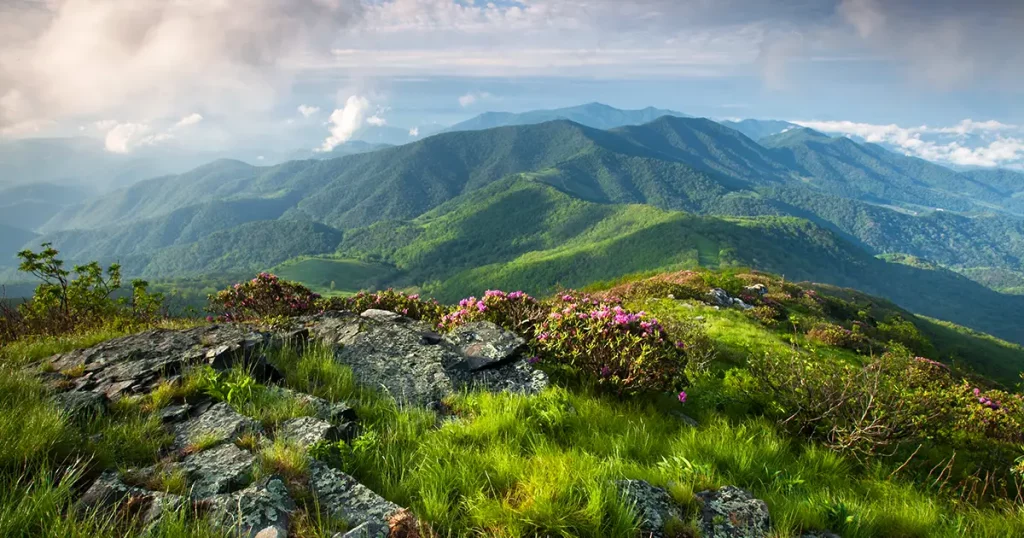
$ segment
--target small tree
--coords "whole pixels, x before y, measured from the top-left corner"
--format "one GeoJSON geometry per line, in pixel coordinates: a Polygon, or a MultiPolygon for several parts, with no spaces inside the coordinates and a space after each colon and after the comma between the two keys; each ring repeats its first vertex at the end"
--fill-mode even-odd
{"type": "Polygon", "coordinates": [[[21,261],[18,269],[33,275],[41,281],[30,300],[18,307],[18,312],[22,318],[22,331],[39,334],[58,334],[68,332],[81,327],[119,320],[130,323],[153,320],[158,314],[163,304],[163,295],[148,293],[148,282],[141,280],[133,280],[131,298],[114,299],[113,295],[121,288],[122,280],[120,264],[111,264],[105,272],[98,262],[75,266],[70,270],[66,269],[64,261],[58,258],[59,252],[51,243],[43,243],[41,251],[37,252],[27,249],[17,253],[21,261]]]}

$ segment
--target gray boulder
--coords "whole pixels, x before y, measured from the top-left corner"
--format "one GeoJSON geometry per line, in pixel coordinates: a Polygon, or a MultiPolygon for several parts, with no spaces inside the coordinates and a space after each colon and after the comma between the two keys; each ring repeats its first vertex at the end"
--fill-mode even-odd
{"type": "Polygon", "coordinates": [[[345,473],[315,461],[310,464],[310,490],[322,510],[331,517],[341,519],[349,523],[353,531],[360,530],[351,537],[369,538],[387,538],[390,533],[390,522],[393,517],[403,511],[401,507],[383,498],[345,473]]]}
{"type": "Polygon", "coordinates": [[[733,486],[726,486],[714,491],[706,491],[696,494],[703,504],[700,516],[700,529],[704,538],[762,538],[768,535],[770,528],[770,518],[767,504],[763,501],[755,498],[749,491],[733,486]]]}
{"type": "Polygon", "coordinates": [[[279,375],[267,364],[261,353],[277,342],[270,333],[257,332],[248,326],[235,324],[205,326],[182,331],[158,329],[111,340],[86,349],[77,350],[57,355],[47,360],[54,369],[60,372],[76,370],[83,374],[69,379],[57,373],[49,374],[63,381],[72,383],[74,391],[86,391],[104,395],[111,400],[117,400],[126,395],[150,392],[161,379],[179,375],[186,366],[207,363],[218,369],[226,369],[242,362],[253,368],[257,375],[266,380],[276,379],[279,375]]]}
{"type": "Polygon", "coordinates": [[[256,433],[262,430],[258,422],[235,411],[227,404],[222,402],[214,405],[195,419],[177,425],[174,429],[175,440],[174,447],[179,450],[201,441],[214,445],[234,441],[246,433],[256,433]]]}
{"type": "Polygon", "coordinates": [[[373,309],[369,309],[359,314],[363,318],[373,320],[379,322],[397,322],[404,319],[403,315],[387,310],[373,309]]]}
{"type": "Polygon", "coordinates": [[[181,469],[186,472],[190,480],[190,493],[193,498],[202,499],[218,494],[228,493],[244,487],[250,482],[256,458],[250,452],[241,449],[231,443],[226,443],[210,449],[190,455],[179,464],[181,469]]]}
{"type": "Polygon", "coordinates": [[[618,480],[615,484],[621,498],[634,509],[640,523],[641,535],[645,537],[660,538],[664,537],[664,529],[667,522],[673,519],[681,519],[681,513],[678,507],[673,501],[665,489],[654,486],[643,480],[618,480]]]}
{"type": "Polygon", "coordinates": [[[296,508],[296,504],[289,494],[283,481],[277,477],[269,477],[245,489],[234,493],[216,496],[209,499],[210,517],[214,525],[230,532],[232,536],[243,538],[286,538],[288,534],[290,515],[296,508]]]}
{"type": "Polygon", "coordinates": [[[327,343],[341,347],[336,354],[337,359],[350,367],[361,384],[386,392],[403,404],[430,405],[463,388],[478,387],[496,391],[503,390],[532,393],[547,387],[547,376],[517,356],[521,339],[490,324],[477,325],[461,335],[436,342],[426,336],[431,334],[429,325],[403,318],[401,322],[382,322],[366,318],[331,318],[317,324],[312,330],[314,335],[327,343]],[[462,352],[463,347],[485,355],[471,359],[462,352]]]}
{"type": "Polygon", "coordinates": [[[333,442],[341,439],[341,432],[332,424],[324,420],[314,417],[299,417],[283,422],[276,432],[277,437],[293,441],[303,448],[308,448],[315,444],[322,442],[333,442]]]}
{"type": "Polygon", "coordinates": [[[490,322],[482,321],[468,323],[458,327],[443,338],[465,357],[466,368],[473,372],[503,366],[521,359],[527,343],[523,338],[490,322]]]}

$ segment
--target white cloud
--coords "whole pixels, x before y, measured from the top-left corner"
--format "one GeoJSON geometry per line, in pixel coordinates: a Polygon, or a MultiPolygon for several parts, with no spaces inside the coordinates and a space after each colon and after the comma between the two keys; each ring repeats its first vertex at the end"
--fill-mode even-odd
{"type": "Polygon", "coordinates": [[[465,108],[471,106],[479,101],[489,99],[493,96],[487,92],[473,93],[471,92],[459,97],[458,101],[461,107],[465,108]]]}
{"type": "Polygon", "coordinates": [[[298,58],[327,52],[339,31],[357,19],[363,8],[360,0],[248,0],[244,3],[232,0],[48,0],[36,2],[13,2],[0,7],[0,97],[0,130],[31,121],[57,120],[79,116],[165,117],[174,110],[201,107],[245,111],[270,109],[278,92],[295,73],[286,68],[298,58]]]}
{"type": "Polygon", "coordinates": [[[378,115],[374,115],[366,119],[366,123],[378,127],[387,125],[387,120],[383,118],[378,115]]]}
{"type": "Polygon", "coordinates": [[[203,121],[204,117],[200,114],[197,113],[193,113],[183,118],[175,124],[174,128],[180,128],[195,125],[203,121]]]}
{"type": "Polygon", "coordinates": [[[410,137],[419,137],[419,129],[418,127],[414,127],[409,130],[409,133],[408,133],[410,137]]]}
{"type": "Polygon", "coordinates": [[[354,95],[348,98],[343,108],[334,110],[329,119],[330,129],[330,134],[317,151],[331,151],[336,147],[349,141],[362,126],[370,105],[369,100],[362,96],[354,95]]]}
{"type": "Polygon", "coordinates": [[[319,107],[308,105],[303,104],[298,107],[298,111],[303,117],[308,118],[316,114],[320,111],[319,107]]]}
{"type": "Polygon", "coordinates": [[[996,167],[1017,164],[1024,159],[1024,132],[1020,137],[1003,135],[1007,131],[1012,131],[1020,128],[995,121],[977,121],[966,119],[951,127],[930,127],[926,125],[910,127],[904,127],[894,124],[883,125],[845,121],[792,121],[799,125],[824,132],[857,136],[871,143],[887,144],[900,149],[906,154],[937,162],[966,166],[996,167]],[[977,136],[980,142],[969,144],[964,139],[969,136],[977,136]]]}
{"type": "Polygon", "coordinates": [[[172,134],[165,132],[153,133],[153,128],[145,123],[116,123],[105,135],[105,147],[108,152],[126,154],[139,147],[150,146],[174,138],[172,134]]]}

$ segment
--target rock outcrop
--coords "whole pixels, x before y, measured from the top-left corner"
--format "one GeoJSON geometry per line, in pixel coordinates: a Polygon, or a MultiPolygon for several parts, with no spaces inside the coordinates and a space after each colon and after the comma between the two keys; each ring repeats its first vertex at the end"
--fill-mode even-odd
{"type": "MultiPolygon", "coordinates": [[[[45,378],[59,391],[55,402],[73,417],[87,418],[107,413],[110,404],[127,397],[150,394],[161,382],[178,379],[191,367],[207,365],[219,372],[241,364],[272,393],[304,403],[312,415],[292,418],[266,431],[256,419],[241,414],[227,403],[207,396],[188,397],[155,411],[173,440],[159,463],[148,468],[104,471],[79,500],[82,509],[129,511],[149,526],[164,514],[190,505],[230,534],[251,538],[285,538],[297,504],[284,477],[269,475],[253,483],[260,460],[254,452],[279,437],[305,448],[352,438],[356,432],[357,413],[347,403],[329,401],[282,386],[283,376],[266,358],[267,351],[286,344],[302,349],[313,341],[335,348],[335,359],[351,368],[360,384],[389,393],[402,403],[443,409],[442,399],[466,387],[527,392],[541,391],[548,379],[522,356],[527,343],[518,336],[488,322],[473,323],[443,337],[431,326],[387,311],[369,310],[360,315],[338,311],[297,320],[295,326],[285,330],[260,330],[244,324],[211,325],[187,330],[154,330],[106,342],[90,348],[57,355],[45,361],[45,378]],[[183,495],[164,492],[167,475],[185,481],[183,495]]],[[[417,537],[418,524],[410,512],[390,502],[345,473],[313,459],[303,494],[312,496],[323,515],[344,520],[349,525],[348,538],[417,537]]]]}
{"type": "Polygon", "coordinates": [[[726,486],[714,491],[707,491],[696,494],[702,503],[699,526],[703,536],[707,538],[762,538],[768,535],[770,528],[770,518],[767,504],[763,501],[755,498],[749,491],[733,486],[726,486]]]}
{"type": "Polygon", "coordinates": [[[540,392],[549,382],[543,373],[531,367],[522,355],[526,343],[520,337],[488,322],[473,323],[446,337],[439,337],[428,324],[395,315],[385,316],[372,310],[361,316],[330,317],[312,329],[312,336],[339,347],[337,360],[351,367],[360,383],[387,393],[403,404],[432,405],[458,390],[472,387],[528,393],[540,392]]]}

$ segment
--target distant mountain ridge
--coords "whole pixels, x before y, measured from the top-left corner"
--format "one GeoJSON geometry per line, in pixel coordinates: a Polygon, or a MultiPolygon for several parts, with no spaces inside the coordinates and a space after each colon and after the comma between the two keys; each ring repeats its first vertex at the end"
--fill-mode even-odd
{"type": "Polygon", "coordinates": [[[638,125],[651,122],[662,116],[691,117],[681,112],[651,107],[637,110],[623,110],[596,102],[577,106],[557,109],[532,111],[520,113],[500,112],[487,112],[448,128],[444,132],[480,130],[509,126],[535,124],[558,120],[568,120],[589,127],[600,129],[608,129],[629,125],[638,125]]]}

